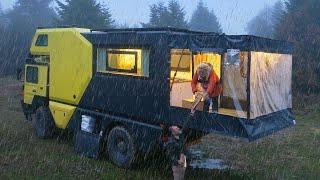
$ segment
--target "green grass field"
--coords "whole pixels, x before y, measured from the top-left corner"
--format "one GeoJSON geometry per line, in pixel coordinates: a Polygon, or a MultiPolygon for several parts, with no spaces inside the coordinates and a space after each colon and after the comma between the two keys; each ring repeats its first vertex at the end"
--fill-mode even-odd
{"type": "MultiPolygon", "coordinates": [[[[19,103],[19,83],[9,78],[2,78],[0,81],[0,179],[67,179],[86,179],[90,178],[99,179],[170,179],[170,169],[166,168],[167,162],[149,159],[147,164],[132,170],[126,170],[120,169],[109,162],[105,157],[99,160],[95,160],[80,156],[73,152],[72,142],[64,138],[59,138],[51,140],[40,140],[36,138],[33,128],[32,123],[26,121],[21,111],[19,103]]],[[[317,102],[320,98],[313,97],[306,100],[308,102],[301,104],[302,100],[295,100],[296,107],[295,111],[297,122],[297,126],[285,130],[268,137],[250,143],[245,140],[214,135],[209,135],[203,138],[201,142],[193,147],[202,150],[208,157],[222,159],[232,168],[226,171],[193,170],[191,169],[187,171],[186,179],[302,179],[320,179],[320,104],[317,102]]]]}

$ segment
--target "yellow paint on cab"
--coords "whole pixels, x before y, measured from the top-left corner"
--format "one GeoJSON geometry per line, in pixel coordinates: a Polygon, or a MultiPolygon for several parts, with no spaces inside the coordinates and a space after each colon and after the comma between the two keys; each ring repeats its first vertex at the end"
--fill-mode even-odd
{"type": "Polygon", "coordinates": [[[74,105],[78,105],[92,77],[92,72],[93,48],[91,43],[80,34],[82,33],[91,31],[89,29],[69,28],[58,28],[54,29],[38,29],[34,37],[30,51],[32,55],[50,55],[49,70],[49,99],[52,100],[74,105]],[[41,47],[35,45],[37,39],[39,35],[44,35],[48,35],[48,46],[41,47]]]}
{"type": "Polygon", "coordinates": [[[61,129],[65,129],[67,126],[76,108],[75,106],[72,106],[61,103],[54,102],[50,101],[49,104],[49,108],[54,120],[56,127],[60,128],[61,129]]]}

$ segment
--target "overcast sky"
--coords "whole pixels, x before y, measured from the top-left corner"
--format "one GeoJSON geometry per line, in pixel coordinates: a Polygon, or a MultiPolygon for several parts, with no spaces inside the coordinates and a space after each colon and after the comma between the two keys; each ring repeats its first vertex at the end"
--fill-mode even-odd
{"type": "MultiPolygon", "coordinates": [[[[245,29],[246,25],[251,18],[257,14],[260,10],[268,5],[272,5],[278,0],[203,0],[209,8],[214,10],[222,26],[224,32],[228,34],[246,34],[245,29]]],[[[169,0],[101,0],[99,1],[105,4],[110,8],[112,13],[113,17],[117,22],[121,24],[125,23],[129,25],[133,25],[148,21],[149,11],[149,5],[150,5],[156,2],[166,2],[169,0]]],[[[199,0],[178,0],[182,5],[187,13],[187,18],[189,19],[199,0]]],[[[12,6],[15,0],[0,0],[1,3],[4,9],[6,9],[12,6]]]]}

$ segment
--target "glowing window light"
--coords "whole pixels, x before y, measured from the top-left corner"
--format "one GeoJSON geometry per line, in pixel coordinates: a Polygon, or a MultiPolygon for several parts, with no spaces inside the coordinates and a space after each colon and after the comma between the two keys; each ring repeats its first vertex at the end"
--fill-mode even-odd
{"type": "Polygon", "coordinates": [[[107,54],[108,52],[107,61],[107,71],[112,71],[128,73],[133,73],[137,74],[141,73],[141,57],[142,51],[139,49],[108,49],[107,54]]]}
{"type": "Polygon", "coordinates": [[[98,48],[97,51],[97,72],[104,73],[108,73],[121,75],[140,76],[149,77],[149,62],[150,50],[148,49],[117,49],[111,48],[113,49],[98,48]]]}
{"type": "Polygon", "coordinates": [[[134,54],[110,54],[109,52],[108,57],[108,64],[110,68],[116,69],[127,70],[131,71],[131,70],[135,69],[136,63],[135,64],[136,59],[136,55],[134,54]]]}

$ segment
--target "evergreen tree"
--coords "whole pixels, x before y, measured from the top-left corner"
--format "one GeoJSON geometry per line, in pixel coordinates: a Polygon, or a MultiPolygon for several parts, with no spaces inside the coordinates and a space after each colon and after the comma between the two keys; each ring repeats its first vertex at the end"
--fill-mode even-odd
{"type": "Polygon", "coordinates": [[[3,15],[3,11],[1,1],[0,4],[0,15],[3,15]]]}
{"type": "Polygon", "coordinates": [[[0,47],[0,73],[3,74],[14,73],[16,68],[17,67],[22,65],[25,59],[28,54],[28,50],[30,46],[32,38],[37,27],[42,26],[48,26],[52,25],[53,20],[55,16],[55,12],[50,6],[51,0],[17,0],[12,9],[5,13],[4,14],[5,22],[6,26],[5,30],[6,32],[0,35],[1,43],[5,46],[0,47]]]}
{"type": "Polygon", "coordinates": [[[213,10],[211,12],[209,9],[203,2],[204,1],[200,0],[195,11],[193,13],[191,19],[189,23],[189,27],[193,30],[199,31],[214,32],[220,33],[222,32],[220,23],[219,22],[213,10]]]}
{"type": "Polygon", "coordinates": [[[2,6],[0,1],[0,28],[3,28],[4,26],[4,20],[2,6]]]}
{"type": "Polygon", "coordinates": [[[74,25],[79,27],[92,28],[92,29],[99,28],[112,28],[114,25],[114,21],[112,18],[108,8],[94,0],[66,0],[65,4],[58,0],[56,1],[58,5],[57,11],[59,16],[59,17],[57,21],[57,24],[62,25],[74,25]]]}
{"type": "Polygon", "coordinates": [[[150,13],[149,22],[146,24],[141,23],[143,27],[169,27],[182,28],[186,28],[187,24],[185,20],[185,14],[184,10],[179,3],[175,0],[170,0],[172,1],[169,1],[168,7],[163,3],[161,2],[150,6],[150,13]]]}
{"type": "Polygon", "coordinates": [[[276,28],[280,22],[280,21],[283,16],[285,11],[284,10],[283,4],[281,0],[279,0],[272,6],[267,6],[263,9],[250,21],[249,22],[247,26],[247,31],[249,34],[268,38],[274,38],[276,33],[276,28]]]}
{"type": "Polygon", "coordinates": [[[158,5],[156,4],[154,4],[150,6],[150,12],[149,19],[149,23],[145,24],[142,23],[142,26],[147,27],[154,27],[160,24],[160,16],[158,12],[158,5]]]}
{"type": "Polygon", "coordinates": [[[313,93],[320,93],[320,55],[319,51],[320,47],[320,0],[288,0],[286,3],[286,11],[283,16],[280,22],[276,28],[277,32],[276,36],[280,39],[286,40],[294,43],[295,51],[293,58],[293,80],[294,84],[293,85],[295,92],[306,93],[304,92],[313,93]]]}
{"type": "Polygon", "coordinates": [[[305,2],[310,2],[310,0],[289,0],[285,2],[287,10],[289,13],[292,12],[293,12],[299,9],[307,3],[305,2]]]}
{"type": "MultiPolygon", "coordinates": [[[[1,1],[0,4],[0,37],[1,39],[1,34],[3,34],[3,32],[5,25],[5,21],[4,14],[2,8],[1,1]]],[[[1,44],[0,42],[0,45],[1,48],[1,44]]],[[[1,42],[2,42],[3,41],[0,41],[1,42]]]]}
{"type": "Polygon", "coordinates": [[[273,12],[272,14],[273,10],[272,7],[268,6],[262,10],[248,23],[247,27],[247,31],[250,35],[254,35],[268,38],[272,38],[274,33],[274,27],[272,18],[273,12]]]}
{"type": "Polygon", "coordinates": [[[278,0],[280,1],[277,1],[273,7],[272,14],[272,18],[273,30],[273,34],[275,37],[276,31],[276,27],[279,26],[280,23],[285,13],[284,5],[282,1],[283,0],[278,0]]]}
{"type": "Polygon", "coordinates": [[[53,20],[56,15],[54,11],[50,6],[51,1],[53,0],[18,0],[15,4],[12,10],[9,11],[6,15],[7,19],[8,19],[11,30],[21,33],[21,29],[25,30],[24,31],[24,32],[33,33],[36,28],[40,26],[48,26],[52,24],[53,20]]]}
{"type": "Polygon", "coordinates": [[[156,27],[165,27],[170,26],[170,18],[168,9],[165,4],[161,2],[162,3],[159,3],[157,7],[157,11],[158,15],[157,15],[159,19],[158,22],[160,24],[155,24],[156,27]]]}
{"type": "Polygon", "coordinates": [[[125,23],[118,24],[114,27],[121,29],[125,29],[130,28],[129,24],[125,22],[125,23]]]}
{"type": "Polygon", "coordinates": [[[179,3],[175,0],[170,0],[172,1],[169,1],[168,9],[169,15],[169,26],[179,28],[187,28],[187,23],[185,19],[185,12],[184,10],[179,3]]]}
{"type": "MultiPolygon", "coordinates": [[[[1,1],[0,4],[0,39],[2,34],[3,36],[3,33],[8,23],[7,22],[4,11],[3,12],[1,1]]],[[[1,47],[1,43],[0,44],[1,47]]],[[[1,57],[0,59],[1,61],[1,57]]],[[[1,42],[3,41],[0,41],[1,42]]]]}

